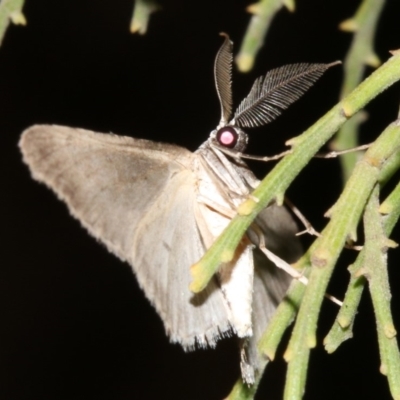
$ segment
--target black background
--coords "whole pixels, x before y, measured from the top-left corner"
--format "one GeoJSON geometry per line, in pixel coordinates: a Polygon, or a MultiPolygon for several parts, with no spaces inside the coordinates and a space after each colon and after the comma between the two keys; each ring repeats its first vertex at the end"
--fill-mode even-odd
{"type": "MultiPolygon", "coordinates": [[[[51,192],[31,179],[17,148],[20,132],[33,123],[54,123],[175,143],[195,150],[217,124],[220,112],[212,76],[214,57],[221,43],[218,32],[227,31],[238,48],[249,18],[244,9],[249,3],[245,1],[162,1],[163,9],[152,17],[147,36],[131,35],[128,30],[133,1],[90,0],[28,0],[24,10],[29,24],[25,27],[11,26],[0,49],[1,248],[0,257],[0,399],[220,399],[228,394],[239,372],[235,343],[231,339],[221,343],[215,351],[201,351],[185,354],[179,346],[169,344],[159,318],[139,288],[129,266],[116,259],[86,233],[51,192]]],[[[253,71],[245,76],[234,71],[234,97],[237,104],[247,93],[255,78],[271,68],[293,62],[329,62],[344,58],[352,36],[336,29],[341,21],[352,16],[360,2],[339,1],[299,0],[296,13],[281,11],[275,20],[253,71]]],[[[390,398],[385,377],[380,374],[374,321],[369,296],[365,294],[355,327],[355,338],[345,343],[332,355],[325,354],[321,343],[335,316],[336,306],[326,303],[323,308],[317,349],[313,351],[305,399],[390,398]]],[[[326,73],[316,86],[278,120],[265,128],[252,132],[248,152],[269,155],[283,150],[285,140],[300,133],[337,102],[342,75],[340,66],[326,73]]],[[[340,171],[336,160],[314,160],[298,178],[288,194],[319,230],[326,222],[322,215],[334,201],[341,188],[340,171]]],[[[368,108],[371,117],[362,129],[362,142],[372,141],[388,123],[396,118],[400,88],[396,86],[376,99],[368,108]]],[[[379,25],[376,48],[383,61],[389,57],[388,50],[400,47],[397,1],[388,1],[379,25]]],[[[282,399],[285,365],[280,356],[269,368],[256,399],[282,399]]],[[[395,323],[400,327],[398,249],[390,255],[395,323]]],[[[348,278],[347,260],[343,260],[329,291],[341,298],[348,278]]],[[[260,178],[271,167],[252,163],[260,178]]]]}

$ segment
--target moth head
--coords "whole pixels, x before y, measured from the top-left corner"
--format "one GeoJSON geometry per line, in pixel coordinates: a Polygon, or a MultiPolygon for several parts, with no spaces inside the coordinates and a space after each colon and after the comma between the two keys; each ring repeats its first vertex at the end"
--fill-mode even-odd
{"type": "Polygon", "coordinates": [[[216,129],[211,132],[209,139],[209,144],[235,151],[241,152],[245,150],[248,142],[248,136],[233,120],[229,122],[232,112],[232,92],[231,85],[232,65],[233,55],[232,57],[233,44],[226,33],[220,33],[224,37],[224,41],[216,56],[214,67],[214,75],[217,92],[221,107],[221,119],[216,129]]]}
{"type": "Polygon", "coordinates": [[[235,151],[240,152],[244,151],[247,145],[248,141],[248,135],[244,131],[239,128],[232,125],[225,125],[227,126],[220,127],[212,131],[210,135],[209,140],[211,144],[220,147],[226,148],[235,151]]]}

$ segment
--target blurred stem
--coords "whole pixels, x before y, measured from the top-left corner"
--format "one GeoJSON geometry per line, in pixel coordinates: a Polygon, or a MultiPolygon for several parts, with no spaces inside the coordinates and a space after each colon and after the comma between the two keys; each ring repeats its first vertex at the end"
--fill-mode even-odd
{"type": "Polygon", "coordinates": [[[24,0],[2,0],[0,3],[0,46],[3,39],[10,22],[11,22],[17,25],[26,25],[26,20],[22,12],[22,9],[24,4],[24,0]]]}
{"type": "MultiPolygon", "coordinates": [[[[373,50],[373,42],[378,20],[384,4],[384,0],[363,0],[354,17],[341,23],[339,29],[350,32],[354,32],[353,40],[344,62],[344,79],[341,91],[341,99],[349,93],[360,83],[364,74],[366,65],[376,68],[380,65],[380,61],[373,50]]],[[[353,118],[346,123],[340,130],[331,145],[334,150],[340,151],[358,146],[358,132],[360,124],[366,119],[365,115],[353,118]]],[[[350,175],[356,162],[361,155],[359,152],[344,154],[340,159],[342,167],[343,181],[346,182],[350,175]]]]}
{"type": "Polygon", "coordinates": [[[242,72],[247,72],[251,70],[258,52],[263,45],[265,36],[273,18],[278,11],[284,6],[290,10],[288,11],[293,11],[295,6],[294,4],[294,0],[260,0],[259,2],[251,5],[246,9],[252,15],[244,37],[238,54],[235,60],[238,68],[242,72]]]}
{"type": "Polygon", "coordinates": [[[135,0],[134,8],[131,20],[130,29],[131,33],[140,33],[138,34],[143,35],[147,32],[150,16],[152,13],[160,9],[160,7],[155,1],[151,0],[135,0]]]}

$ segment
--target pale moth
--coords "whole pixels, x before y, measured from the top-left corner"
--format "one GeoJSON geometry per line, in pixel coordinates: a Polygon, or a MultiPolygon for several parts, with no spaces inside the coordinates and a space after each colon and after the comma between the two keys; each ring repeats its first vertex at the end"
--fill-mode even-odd
{"type": "MultiPolygon", "coordinates": [[[[231,117],[232,96],[231,91],[232,43],[226,34],[225,39],[216,57],[214,69],[216,87],[221,106],[221,121],[195,153],[174,145],[56,125],[34,125],[23,133],[20,143],[24,161],[30,168],[33,178],[48,185],[67,205],[71,213],[87,230],[113,253],[130,264],[144,292],[161,317],[170,340],[181,344],[185,350],[193,350],[197,347],[214,347],[219,339],[233,335],[240,337],[242,377],[250,385],[267,361],[257,354],[256,343],[289,285],[290,277],[272,265],[255,245],[259,244],[259,235],[251,228],[241,242],[233,261],[221,266],[219,271],[200,294],[192,294],[189,289],[191,279],[190,266],[197,262],[235,215],[237,206],[246,199],[259,182],[242,159],[231,155],[245,150],[248,138],[243,129],[261,126],[270,122],[299,97],[320,77],[331,64],[291,64],[272,70],[255,81],[249,93],[231,117]]],[[[297,227],[289,212],[283,207],[272,204],[259,214],[255,222],[258,231],[262,232],[268,249],[290,263],[296,261],[302,252],[296,235],[297,227]]]]}

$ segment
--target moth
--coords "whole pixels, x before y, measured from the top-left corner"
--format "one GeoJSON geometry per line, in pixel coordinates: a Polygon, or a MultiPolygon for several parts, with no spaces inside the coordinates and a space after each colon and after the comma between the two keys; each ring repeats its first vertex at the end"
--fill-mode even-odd
{"type": "Polygon", "coordinates": [[[224,41],[216,56],[214,67],[215,84],[221,107],[221,121],[195,153],[175,145],[56,125],[35,125],[23,132],[19,145],[25,162],[29,167],[34,179],[47,185],[66,203],[71,213],[88,231],[114,254],[131,265],[141,287],[161,318],[170,341],[180,343],[185,350],[215,346],[219,339],[233,335],[240,337],[242,376],[247,383],[253,383],[267,361],[257,354],[256,344],[288,287],[291,279],[267,260],[256,246],[261,231],[268,249],[290,263],[296,261],[301,254],[301,246],[296,236],[297,226],[290,214],[284,207],[272,204],[262,211],[241,242],[232,261],[220,266],[219,271],[201,293],[194,294],[189,291],[191,265],[197,262],[224,229],[235,214],[238,205],[247,198],[259,182],[242,159],[234,155],[245,150],[248,137],[243,129],[261,126],[270,122],[299,97],[320,77],[331,64],[291,64],[272,70],[255,81],[248,95],[240,104],[232,117],[232,41],[224,34],[224,41]]]}

